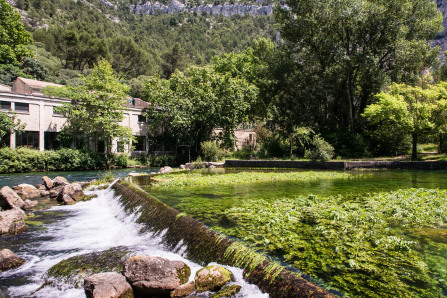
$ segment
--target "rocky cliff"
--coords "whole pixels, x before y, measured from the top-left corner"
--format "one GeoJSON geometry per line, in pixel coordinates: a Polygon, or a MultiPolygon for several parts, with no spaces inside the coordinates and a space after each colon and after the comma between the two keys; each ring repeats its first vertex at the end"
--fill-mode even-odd
{"type": "MultiPolygon", "coordinates": [[[[444,17],[442,25],[443,25],[444,29],[444,31],[436,37],[434,41],[434,45],[438,45],[441,46],[443,52],[447,50],[447,0],[436,0],[438,10],[442,12],[444,17]]],[[[444,58],[444,56],[442,53],[441,57],[444,58]]]]}
{"type": "Polygon", "coordinates": [[[268,5],[264,6],[258,5],[229,4],[217,5],[203,5],[192,7],[188,7],[184,4],[176,0],[174,0],[168,5],[161,4],[158,2],[153,2],[155,3],[148,2],[144,4],[134,5],[129,6],[131,11],[137,14],[157,14],[161,13],[174,14],[184,12],[196,13],[201,14],[205,12],[209,15],[215,15],[213,16],[222,15],[228,17],[234,15],[251,15],[255,16],[264,15],[273,15],[273,5],[268,5]]]}

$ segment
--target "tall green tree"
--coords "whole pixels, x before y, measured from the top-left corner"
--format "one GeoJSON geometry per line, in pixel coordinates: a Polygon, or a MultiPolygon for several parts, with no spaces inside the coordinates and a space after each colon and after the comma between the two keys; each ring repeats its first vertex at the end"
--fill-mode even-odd
{"type": "Polygon", "coordinates": [[[291,56],[296,65],[296,71],[303,75],[296,75],[295,83],[304,91],[292,89],[291,94],[296,92],[298,96],[289,96],[293,106],[308,105],[320,129],[352,131],[360,131],[362,127],[361,115],[368,104],[372,103],[374,94],[378,93],[385,84],[391,81],[412,83],[418,78],[420,71],[435,64],[438,58],[439,49],[430,47],[430,42],[442,28],[442,14],[437,10],[436,3],[431,0],[376,0],[372,1],[356,0],[292,0],[287,2],[291,10],[279,9],[275,10],[275,16],[280,26],[281,36],[292,52],[291,56]]]}
{"type": "Polygon", "coordinates": [[[178,70],[183,71],[185,67],[185,62],[186,58],[185,54],[184,49],[183,50],[177,42],[170,50],[164,53],[163,53],[162,57],[163,61],[161,65],[161,70],[163,79],[164,78],[169,79],[174,72],[178,69],[178,70]]]}
{"type": "Polygon", "coordinates": [[[85,84],[75,87],[66,87],[66,90],[62,90],[64,96],[74,100],[69,104],[64,104],[61,110],[67,118],[66,127],[71,132],[84,134],[94,139],[103,140],[105,144],[107,162],[110,166],[109,157],[112,153],[112,141],[117,140],[125,144],[129,144],[132,139],[132,130],[128,127],[120,125],[124,118],[125,104],[128,97],[126,93],[130,87],[120,83],[111,66],[106,60],[100,60],[93,70],[91,74],[86,77],[82,76],[81,79],[85,84]]]}
{"type": "Polygon", "coordinates": [[[23,57],[32,56],[32,52],[26,46],[33,42],[31,34],[25,30],[25,28],[21,21],[21,16],[19,12],[13,8],[4,0],[0,0],[0,64],[10,64],[18,66],[22,60],[23,57]]]}
{"type": "Polygon", "coordinates": [[[445,100],[440,100],[440,90],[441,86],[433,86],[429,85],[424,88],[420,87],[414,87],[404,84],[397,84],[393,83],[389,92],[382,92],[377,95],[377,102],[366,107],[363,116],[372,124],[379,124],[383,130],[394,130],[396,126],[404,133],[411,135],[412,141],[412,158],[417,160],[417,146],[419,138],[425,135],[434,133],[436,128],[444,124],[446,120],[440,120],[445,117],[439,114],[446,108],[445,100]]]}
{"type": "Polygon", "coordinates": [[[153,104],[154,108],[148,112],[152,127],[150,131],[157,134],[149,136],[152,141],[158,141],[157,136],[161,131],[174,137],[182,144],[188,144],[192,146],[193,151],[197,152],[200,148],[200,143],[211,139],[214,129],[223,128],[222,140],[232,148],[234,136],[234,131],[239,123],[246,121],[251,102],[255,100],[258,90],[255,86],[240,78],[233,78],[229,73],[223,74],[215,72],[211,67],[189,67],[185,73],[176,71],[169,80],[160,79],[155,77],[151,78],[145,85],[143,89],[144,98],[153,104]]]}

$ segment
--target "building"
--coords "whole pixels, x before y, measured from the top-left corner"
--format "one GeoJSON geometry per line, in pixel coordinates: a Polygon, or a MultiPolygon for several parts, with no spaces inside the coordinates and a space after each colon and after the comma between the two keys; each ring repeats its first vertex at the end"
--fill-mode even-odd
{"type": "MultiPolygon", "coordinates": [[[[56,112],[55,107],[61,106],[65,103],[69,103],[71,100],[60,98],[47,96],[42,93],[41,89],[47,86],[62,86],[56,84],[27,79],[19,77],[14,83],[12,87],[0,85],[0,108],[2,112],[14,111],[17,117],[22,123],[26,124],[25,131],[21,133],[6,135],[0,142],[0,146],[9,145],[12,149],[20,146],[38,149],[42,151],[46,150],[57,149],[58,145],[57,138],[67,119],[56,112]]],[[[148,130],[145,114],[145,110],[149,107],[148,103],[136,98],[130,98],[126,104],[127,110],[124,114],[122,125],[127,126],[131,128],[135,137],[136,141],[132,146],[132,155],[146,154],[148,150],[147,138],[148,130]]],[[[88,146],[98,152],[104,152],[104,143],[100,140],[90,140],[88,146]]],[[[128,146],[114,142],[112,145],[112,152],[124,152],[128,146]]],[[[81,144],[76,141],[72,145],[78,148],[81,144]]]]}

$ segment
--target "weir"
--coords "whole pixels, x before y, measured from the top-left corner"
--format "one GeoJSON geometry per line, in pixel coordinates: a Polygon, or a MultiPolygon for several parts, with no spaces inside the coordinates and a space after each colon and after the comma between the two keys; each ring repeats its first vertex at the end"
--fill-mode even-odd
{"type": "Polygon", "coordinates": [[[202,265],[214,262],[243,269],[246,280],[256,285],[263,291],[269,293],[271,297],[332,297],[333,295],[299,275],[277,264],[261,254],[257,253],[233,240],[223,236],[212,230],[200,222],[179,212],[156,199],[134,185],[124,181],[119,181],[112,186],[116,193],[121,195],[119,199],[127,213],[138,210],[140,215],[136,222],[148,224],[154,232],[158,233],[171,250],[177,250],[181,245],[185,247],[185,252],[187,258],[202,265]]]}

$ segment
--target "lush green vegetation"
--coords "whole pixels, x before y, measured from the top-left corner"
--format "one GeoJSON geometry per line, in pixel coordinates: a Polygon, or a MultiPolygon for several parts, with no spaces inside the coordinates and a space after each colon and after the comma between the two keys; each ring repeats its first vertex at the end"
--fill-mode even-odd
{"type": "Polygon", "coordinates": [[[80,150],[65,148],[55,151],[45,151],[43,152],[26,148],[11,149],[6,147],[0,149],[0,173],[28,172],[45,171],[67,171],[80,170],[103,169],[105,166],[105,161],[104,156],[90,151],[80,150]]]}
{"type": "Polygon", "coordinates": [[[190,173],[184,173],[166,174],[159,177],[154,177],[153,180],[158,182],[153,187],[164,187],[187,186],[205,186],[221,184],[234,184],[262,182],[289,181],[312,181],[326,179],[354,179],[363,175],[353,175],[341,172],[299,172],[281,173],[245,172],[222,175],[205,175],[195,172],[190,173]]]}
{"type": "Polygon", "coordinates": [[[411,189],[406,185],[440,185],[436,179],[445,179],[445,174],[421,180],[413,174],[405,175],[401,181],[390,173],[350,174],[345,172],[243,173],[221,175],[193,174],[172,174],[160,176],[155,184],[147,189],[152,194],[185,213],[206,223],[226,235],[238,238],[258,249],[281,259],[310,275],[321,279],[333,287],[338,288],[353,296],[393,297],[397,291],[403,296],[438,297],[447,289],[445,252],[447,252],[445,227],[447,218],[447,191],[436,189],[411,189]],[[419,183],[413,184],[408,181],[410,177],[419,183]]]}

